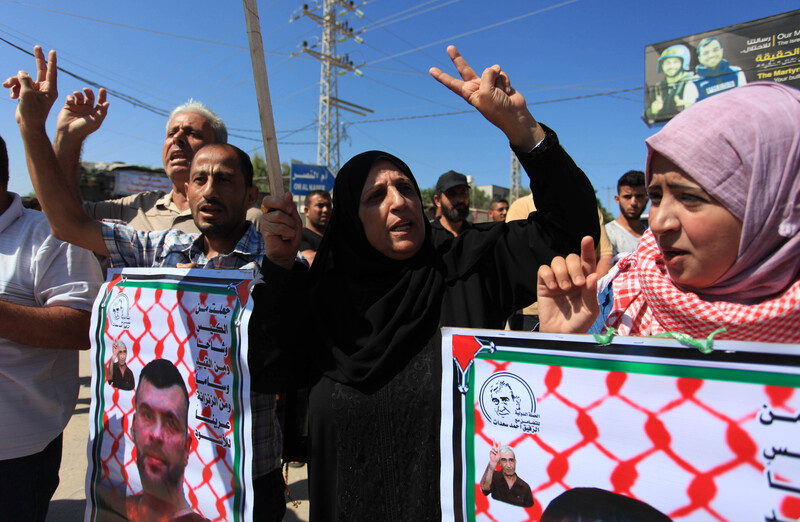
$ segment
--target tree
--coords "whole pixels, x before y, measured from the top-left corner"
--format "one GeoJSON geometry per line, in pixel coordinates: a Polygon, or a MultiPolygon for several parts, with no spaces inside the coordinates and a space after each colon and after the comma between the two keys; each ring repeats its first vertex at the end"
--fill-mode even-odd
{"type": "MultiPolygon", "coordinates": [[[[262,193],[270,193],[269,186],[267,179],[267,172],[268,170],[266,160],[260,153],[257,152],[253,154],[252,160],[254,172],[254,185],[257,186],[262,193]]],[[[288,192],[290,188],[290,164],[282,161],[281,166],[284,192],[288,192]]]]}
{"type": "Polygon", "coordinates": [[[435,191],[435,188],[427,188],[425,189],[421,189],[422,202],[424,207],[426,206],[433,205],[433,195],[435,191]]]}
{"type": "Polygon", "coordinates": [[[472,187],[470,191],[470,207],[481,210],[489,210],[491,207],[491,197],[485,193],[485,192],[474,187],[472,187]]]}
{"type": "MultiPolygon", "coordinates": [[[[597,205],[601,212],[603,216],[604,223],[608,223],[615,220],[615,216],[604,207],[599,198],[596,196],[597,205]]],[[[597,190],[595,190],[595,194],[597,194],[597,190]]]]}

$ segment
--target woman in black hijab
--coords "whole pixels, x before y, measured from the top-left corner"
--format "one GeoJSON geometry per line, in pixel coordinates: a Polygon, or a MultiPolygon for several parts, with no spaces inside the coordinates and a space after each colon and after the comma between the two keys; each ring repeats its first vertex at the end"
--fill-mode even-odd
{"type": "Polygon", "coordinates": [[[253,295],[257,305],[251,324],[262,319],[302,333],[300,342],[272,338],[281,350],[301,350],[311,368],[309,427],[311,439],[310,486],[312,520],[432,520],[442,518],[439,501],[440,461],[439,436],[441,389],[441,326],[500,328],[512,311],[535,300],[537,267],[565,251],[578,251],[582,234],[599,236],[594,193],[590,183],[558,144],[555,134],[537,123],[498,65],[486,70],[480,79],[452,46],[447,50],[465,82],[457,80],[436,69],[431,74],[463,97],[503,131],[529,174],[538,210],[525,221],[481,224],[435,249],[430,239],[430,226],[424,216],[419,188],[409,168],[399,159],[385,152],[373,151],[356,155],[339,170],[334,188],[332,216],[310,273],[293,264],[302,225],[290,199],[265,198],[266,214],[262,225],[268,253],[261,270],[267,285],[253,295]],[[308,317],[309,302],[315,312],[308,317]]]}

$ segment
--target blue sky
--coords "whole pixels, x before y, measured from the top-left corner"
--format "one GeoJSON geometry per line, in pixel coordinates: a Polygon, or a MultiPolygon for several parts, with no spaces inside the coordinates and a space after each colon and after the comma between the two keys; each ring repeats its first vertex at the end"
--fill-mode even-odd
{"type": "MultiPolygon", "coordinates": [[[[727,1],[517,0],[412,0],[405,2],[374,0],[359,7],[366,18],[346,17],[353,29],[365,28],[362,46],[350,40],[337,48],[363,70],[362,78],[349,73],[339,78],[339,98],[374,110],[367,117],[341,112],[347,135],[340,149],[342,163],[361,150],[384,149],[406,160],[423,188],[433,186],[440,173],[453,169],[473,176],[476,183],[509,186],[509,152],[504,135],[475,113],[440,116],[470,107],[427,74],[430,65],[455,74],[444,49],[454,43],[477,72],[498,62],[509,75],[513,86],[524,94],[535,117],[556,130],[563,145],[589,176],[604,204],[623,171],[644,168],[645,138],[655,132],[642,122],[645,45],[798,9],[798,0],[727,1]],[[637,90],[615,94],[602,94],[627,89],[637,90]]],[[[239,1],[156,1],[116,2],[89,0],[80,3],[0,0],[0,37],[30,51],[35,43],[57,51],[60,67],[167,112],[192,97],[207,104],[223,118],[234,136],[229,141],[251,153],[263,150],[242,5],[239,1]]],[[[316,121],[318,109],[320,64],[306,55],[291,57],[305,39],[312,45],[322,30],[306,16],[289,22],[303,2],[260,0],[258,4],[281,161],[316,162],[316,121]]],[[[165,118],[112,96],[111,107],[103,127],[85,143],[84,161],[118,161],[160,168],[165,118]]],[[[15,105],[5,93],[0,98],[0,133],[8,144],[11,163],[10,190],[24,194],[32,191],[14,116],[15,105]]],[[[23,68],[33,73],[33,59],[0,40],[0,75],[4,78],[23,68]]],[[[59,75],[60,99],[50,116],[49,127],[52,138],[57,110],[66,94],[85,85],[63,73],[59,75]]]]}

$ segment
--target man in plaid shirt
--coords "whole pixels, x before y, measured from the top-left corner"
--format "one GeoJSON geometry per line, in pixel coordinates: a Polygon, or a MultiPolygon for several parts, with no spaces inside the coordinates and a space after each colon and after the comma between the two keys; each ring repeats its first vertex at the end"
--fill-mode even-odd
{"type": "MultiPolygon", "coordinates": [[[[260,191],[252,184],[253,170],[249,155],[229,144],[209,144],[198,150],[192,162],[186,192],[194,222],[201,233],[195,234],[173,229],[161,231],[138,231],[124,223],[95,221],[87,215],[77,198],[72,196],[55,156],[45,128],[46,119],[57,96],[55,52],[51,50],[46,64],[41,50],[38,46],[35,50],[38,77],[35,83],[25,71],[3,83],[19,101],[16,115],[26,152],[26,158],[32,182],[55,237],[110,258],[113,266],[162,267],[197,267],[217,269],[257,269],[265,252],[263,238],[253,223],[246,220],[246,212],[257,200],[260,191]]],[[[281,520],[285,511],[284,483],[280,473],[281,434],[275,413],[275,394],[252,392],[254,456],[254,520],[281,520]]]]}

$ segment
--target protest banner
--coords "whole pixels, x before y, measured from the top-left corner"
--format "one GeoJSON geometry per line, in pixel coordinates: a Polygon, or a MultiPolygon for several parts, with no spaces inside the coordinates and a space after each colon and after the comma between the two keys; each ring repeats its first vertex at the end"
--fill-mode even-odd
{"type": "Polygon", "coordinates": [[[93,307],[91,336],[93,369],[86,493],[86,520],[152,519],[149,509],[156,504],[164,507],[167,519],[185,515],[181,520],[248,520],[252,518],[252,446],[247,357],[247,327],[252,307],[249,291],[253,273],[235,270],[199,270],[129,268],[111,271],[93,307]]]}
{"type": "Polygon", "coordinates": [[[540,519],[550,502],[566,491],[586,492],[577,488],[596,488],[642,501],[676,520],[797,520],[800,511],[800,346],[716,341],[714,351],[707,355],[669,339],[618,337],[608,346],[599,346],[591,335],[560,335],[446,328],[443,332],[442,428],[441,433],[442,464],[441,485],[443,520],[509,522],[540,519]],[[495,475],[489,464],[490,450],[499,443],[511,447],[516,463],[498,468],[504,479],[511,471],[520,482],[515,493],[504,497],[500,487],[482,488],[481,478],[495,475]],[[534,505],[524,506],[528,487],[534,505]]]}

